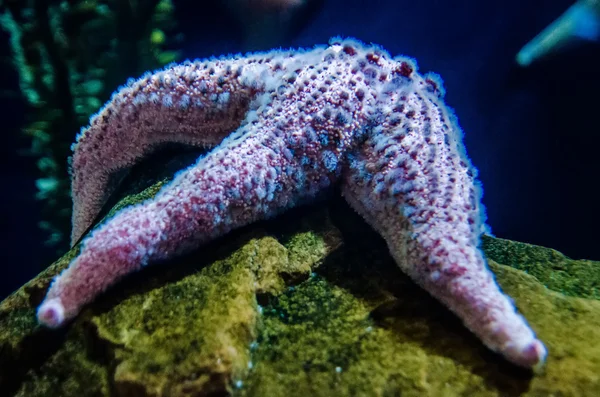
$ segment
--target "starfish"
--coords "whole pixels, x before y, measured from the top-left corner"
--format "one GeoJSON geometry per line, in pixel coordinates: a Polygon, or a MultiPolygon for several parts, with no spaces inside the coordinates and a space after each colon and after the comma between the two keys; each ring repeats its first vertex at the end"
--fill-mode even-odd
{"type": "Polygon", "coordinates": [[[571,45],[583,40],[592,41],[596,41],[600,40],[600,0],[580,0],[573,5],[557,19],[523,47],[516,56],[516,60],[519,65],[524,67],[528,66],[535,61],[552,53],[558,52],[571,45]]]}
{"type": "Polygon", "coordinates": [[[433,74],[419,75],[411,58],[393,57],[377,46],[367,46],[355,40],[332,39],[329,46],[310,50],[280,51],[184,63],[131,81],[121,88],[78,136],[72,163],[73,245],[91,225],[111,190],[110,179],[163,142],[180,142],[214,148],[174,178],[153,199],[123,209],[83,238],[79,255],[55,278],[37,313],[39,322],[49,327],[59,327],[76,316],[85,304],[125,275],[141,269],[144,265],[191,251],[233,229],[269,217],[316,197],[318,193],[338,183],[345,198],[386,240],[392,256],[403,271],[461,318],[466,326],[488,346],[519,366],[536,368],[545,362],[546,349],[508,298],[497,285],[478,246],[484,224],[481,191],[475,179],[476,173],[465,153],[461,132],[451,111],[444,104],[440,78],[433,74]]]}

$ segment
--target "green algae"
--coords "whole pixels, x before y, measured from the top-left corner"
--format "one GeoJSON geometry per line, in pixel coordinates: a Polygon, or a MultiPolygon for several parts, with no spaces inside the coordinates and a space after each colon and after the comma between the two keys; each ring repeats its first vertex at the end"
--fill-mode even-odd
{"type": "Polygon", "coordinates": [[[99,338],[108,341],[112,345],[117,365],[114,374],[115,389],[123,396],[137,391],[145,395],[185,395],[185,391],[192,391],[211,383],[211,387],[220,390],[227,390],[230,383],[241,376],[248,360],[249,345],[255,337],[257,316],[254,285],[255,279],[249,262],[257,252],[248,252],[256,243],[251,241],[230,257],[227,257],[171,283],[154,288],[143,294],[135,294],[118,303],[115,308],[92,319],[99,338]]]}
{"type": "Polygon", "coordinates": [[[249,396],[274,395],[307,395],[318,396],[341,395],[356,395],[451,396],[550,395],[591,396],[600,392],[600,346],[597,342],[600,328],[600,304],[593,300],[573,298],[550,291],[535,278],[513,268],[490,261],[490,266],[504,290],[516,300],[516,304],[551,351],[545,372],[536,376],[511,366],[481,345],[460,323],[454,316],[399,272],[386,254],[384,245],[363,235],[332,255],[317,271],[315,276],[281,295],[263,310],[263,327],[253,359],[256,363],[246,382],[247,388],[240,394],[249,396]],[[386,258],[374,267],[365,267],[375,256],[386,258]]]}
{"type": "Polygon", "coordinates": [[[548,288],[568,296],[587,298],[600,299],[600,263],[587,260],[574,260],[569,258],[557,251],[552,249],[514,241],[483,236],[482,245],[487,257],[495,261],[512,267],[532,275],[548,288]]]}
{"type": "Polygon", "coordinates": [[[98,397],[110,395],[111,384],[108,369],[99,362],[88,359],[87,338],[83,333],[77,331],[69,334],[61,348],[53,355],[38,369],[32,369],[28,371],[25,377],[28,381],[23,383],[15,396],[22,397],[67,396],[83,396],[98,397]]]}
{"type": "MultiPolygon", "coordinates": [[[[51,278],[65,268],[78,251],[77,247],[0,304],[0,391],[9,396],[172,396],[213,395],[270,396],[364,396],[438,396],[591,396],[600,395],[600,306],[595,287],[599,263],[573,260],[546,248],[485,236],[483,247],[499,283],[547,346],[550,354],[544,371],[537,375],[515,367],[484,347],[451,313],[402,274],[388,254],[385,243],[339,200],[331,205],[297,210],[267,222],[261,222],[200,248],[197,252],[147,269],[124,280],[94,302],[65,330],[54,331],[37,327],[34,310],[42,300],[51,278]]],[[[120,206],[150,198],[160,187],[160,183],[130,194],[120,206]]]]}
{"type": "MultiPolygon", "coordinates": [[[[49,395],[72,396],[99,395],[196,395],[202,393],[228,394],[247,373],[251,345],[258,333],[259,313],[257,296],[281,294],[289,281],[308,277],[311,271],[330,250],[319,234],[303,230],[312,226],[305,223],[293,231],[275,230],[285,244],[259,230],[253,230],[242,239],[234,237],[226,244],[208,254],[200,253],[177,259],[177,266],[157,265],[122,282],[119,288],[101,297],[82,313],[70,328],[67,335],[54,342],[40,361],[41,373],[30,368],[35,358],[19,359],[28,347],[41,350],[47,336],[59,334],[36,326],[34,309],[40,302],[52,276],[60,272],[78,252],[76,248],[6,300],[0,306],[1,362],[16,368],[11,377],[0,378],[0,386],[7,386],[12,395],[49,395]],[[27,338],[33,338],[34,345],[27,344],[27,338]],[[88,381],[94,384],[85,390],[88,381]]],[[[327,225],[326,212],[322,212],[312,219],[320,225],[327,225]]],[[[154,194],[155,190],[145,189],[140,196],[154,194]]]]}

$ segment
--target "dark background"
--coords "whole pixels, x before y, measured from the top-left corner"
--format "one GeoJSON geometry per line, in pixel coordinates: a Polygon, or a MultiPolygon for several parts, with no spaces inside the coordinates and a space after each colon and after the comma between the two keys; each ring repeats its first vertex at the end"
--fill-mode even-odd
{"type": "MultiPolygon", "coordinates": [[[[526,69],[519,68],[514,61],[515,54],[524,44],[572,4],[570,0],[510,0],[499,2],[424,0],[417,2],[401,0],[325,0],[276,42],[285,47],[311,46],[326,43],[331,36],[351,36],[381,45],[394,55],[403,54],[416,58],[421,71],[435,71],[443,77],[447,91],[446,102],[455,110],[465,134],[465,145],[483,183],[489,224],[496,236],[555,248],[570,257],[600,260],[600,250],[596,241],[600,215],[597,204],[600,132],[600,46],[596,43],[590,43],[526,69]]],[[[17,97],[6,97],[6,89],[17,89],[17,78],[10,65],[3,64],[0,76],[1,102],[0,193],[0,299],[36,274],[41,267],[56,259],[55,254],[43,246],[44,236],[37,226],[40,205],[34,198],[36,176],[35,159],[20,155],[19,151],[28,147],[29,142],[14,131],[24,120],[25,110],[17,97]]],[[[194,58],[242,51],[243,31],[237,22],[213,2],[175,1],[181,30],[185,36],[185,57],[194,58]]],[[[8,52],[7,36],[3,33],[0,40],[2,55],[8,52]]]]}

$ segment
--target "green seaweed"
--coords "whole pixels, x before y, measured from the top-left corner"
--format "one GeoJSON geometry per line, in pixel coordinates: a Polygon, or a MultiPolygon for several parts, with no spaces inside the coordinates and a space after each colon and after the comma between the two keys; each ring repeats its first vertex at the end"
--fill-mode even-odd
{"type": "Polygon", "coordinates": [[[180,58],[179,52],[175,50],[180,44],[182,36],[177,34],[172,0],[119,1],[110,0],[37,1],[31,0],[0,2],[0,28],[10,35],[11,58],[6,60],[12,63],[19,82],[19,94],[27,106],[27,120],[21,132],[32,143],[26,154],[35,157],[40,176],[36,181],[36,198],[43,202],[42,220],[38,225],[49,235],[46,244],[62,252],[68,245],[67,236],[70,228],[71,212],[70,184],[67,159],[71,154],[71,146],[79,129],[89,123],[90,116],[97,112],[117,87],[125,83],[128,78],[136,77],[149,70],[154,70],[180,58]]]}

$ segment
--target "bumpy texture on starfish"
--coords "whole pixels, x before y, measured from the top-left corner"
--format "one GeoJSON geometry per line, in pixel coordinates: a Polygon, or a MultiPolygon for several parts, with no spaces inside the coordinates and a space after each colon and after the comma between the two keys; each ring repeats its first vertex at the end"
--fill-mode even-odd
{"type": "Polygon", "coordinates": [[[83,241],[81,251],[66,270],[54,280],[38,312],[39,322],[54,328],[73,318],[85,304],[120,278],[152,262],[186,252],[237,227],[266,218],[314,197],[317,193],[339,181],[346,199],[385,239],[394,258],[407,274],[450,308],[487,346],[518,365],[529,367],[542,364],[547,351],[495,282],[477,245],[483,224],[479,190],[475,182],[475,172],[464,152],[460,128],[443,102],[440,81],[435,75],[419,75],[411,59],[391,57],[381,49],[350,40],[333,39],[330,46],[307,51],[283,51],[181,64],[142,77],[119,90],[78,138],[73,159],[73,190],[74,208],[72,241],[76,241],[93,222],[108,194],[111,175],[126,168],[161,142],[172,141],[217,147],[181,173],[153,199],[125,209],[100,226],[83,241]]]}

